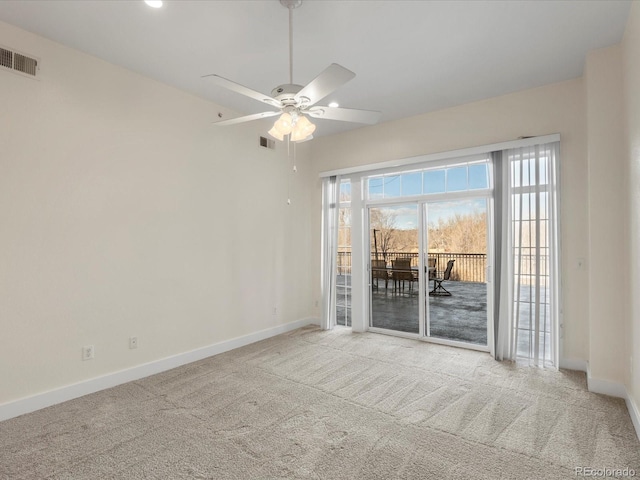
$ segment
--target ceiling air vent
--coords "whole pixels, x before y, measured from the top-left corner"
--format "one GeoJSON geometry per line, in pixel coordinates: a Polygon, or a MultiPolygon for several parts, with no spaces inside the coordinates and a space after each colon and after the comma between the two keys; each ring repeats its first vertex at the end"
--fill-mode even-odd
{"type": "Polygon", "coordinates": [[[6,48],[0,47],[0,66],[11,70],[17,73],[23,74],[32,77],[36,77],[38,64],[38,60],[34,58],[21,54],[6,48]]]}

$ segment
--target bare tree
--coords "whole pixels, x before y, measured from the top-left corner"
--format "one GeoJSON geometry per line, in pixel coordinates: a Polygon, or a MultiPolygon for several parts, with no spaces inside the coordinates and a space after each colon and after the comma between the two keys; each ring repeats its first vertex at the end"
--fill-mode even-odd
{"type": "Polygon", "coordinates": [[[374,253],[381,254],[383,259],[387,261],[388,257],[388,253],[394,251],[398,246],[398,238],[396,224],[397,215],[395,211],[386,209],[376,208],[372,208],[370,211],[371,243],[374,248],[374,253]]]}
{"type": "Polygon", "coordinates": [[[457,214],[444,220],[440,218],[437,223],[430,221],[429,228],[429,249],[445,252],[466,253],[482,253],[486,252],[486,213],[475,212],[468,214],[457,214]]]}

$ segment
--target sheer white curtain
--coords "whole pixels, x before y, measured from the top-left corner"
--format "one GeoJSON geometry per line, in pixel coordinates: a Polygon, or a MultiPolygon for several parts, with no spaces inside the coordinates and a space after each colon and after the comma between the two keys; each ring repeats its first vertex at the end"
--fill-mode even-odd
{"type": "Polygon", "coordinates": [[[322,297],[322,311],[321,328],[327,330],[331,329],[335,326],[336,316],[336,281],[339,205],[339,192],[340,180],[338,176],[323,178],[323,194],[322,203],[323,207],[322,222],[322,244],[321,267],[322,297]]]}
{"type": "Polygon", "coordinates": [[[498,327],[496,341],[496,358],[525,360],[536,366],[559,366],[558,330],[560,310],[559,285],[558,190],[558,168],[559,142],[505,150],[502,154],[502,246],[500,294],[498,327]]]}

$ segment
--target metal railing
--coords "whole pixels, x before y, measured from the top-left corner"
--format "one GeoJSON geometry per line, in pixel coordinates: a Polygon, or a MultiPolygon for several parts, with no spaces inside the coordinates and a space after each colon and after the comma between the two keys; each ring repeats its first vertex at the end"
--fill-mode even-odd
{"type": "MultiPolygon", "coordinates": [[[[454,266],[451,272],[450,280],[454,281],[477,282],[482,283],[486,282],[486,254],[478,253],[429,253],[428,258],[435,259],[436,265],[436,271],[441,273],[445,269],[449,260],[455,260],[454,266]]],[[[378,259],[382,259],[386,260],[387,265],[391,267],[392,260],[409,258],[411,261],[411,267],[419,267],[419,253],[397,252],[387,252],[384,258],[382,254],[378,254],[378,259]]],[[[337,265],[337,271],[338,275],[351,275],[351,251],[342,251],[338,252],[337,265]]],[[[375,254],[371,259],[376,259],[375,254]]]]}
{"type": "Polygon", "coordinates": [[[486,254],[478,253],[429,253],[428,256],[436,259],[436,271],[440,272],[445,270],[449,260],[455,260],[450,279],[454,281],[477,282],[482,283],[486,283],[486,262],[487,258],[486,254]]]}

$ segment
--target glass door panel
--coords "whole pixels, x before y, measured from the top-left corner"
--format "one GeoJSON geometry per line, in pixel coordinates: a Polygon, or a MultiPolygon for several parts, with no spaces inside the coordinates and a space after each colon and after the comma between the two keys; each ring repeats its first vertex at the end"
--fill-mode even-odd
{"type": "Polygon", "coordinates": [[[370,245],[370,296],[371,300],[370,311],[370,323],[371,327],[419,334],[419,298],[418,277],[419,257],[418,204],[369,207],[370,245]]]}
{"type": "Polygon", "coordinates": [[[487,286],[486,282],[487,250],[487,198],[476,198],[427,203],[426,223],[427,235],[427,250],[424,261],[428,282],[425,283],[427,303],[425,332],[429,337],[487,346],[487,286]]]}

